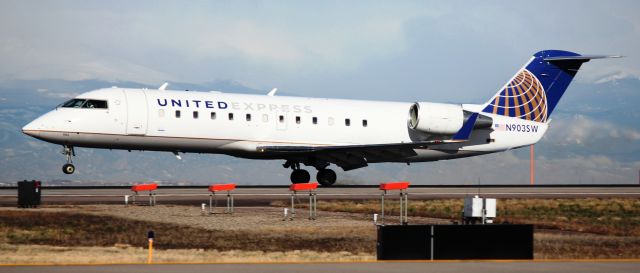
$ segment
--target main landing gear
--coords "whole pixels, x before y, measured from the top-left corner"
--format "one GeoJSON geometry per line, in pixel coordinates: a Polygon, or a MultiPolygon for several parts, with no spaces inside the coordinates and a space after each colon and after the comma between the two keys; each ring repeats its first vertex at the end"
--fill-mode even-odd
{"type": "Polygon", "coordinates": [[[319,169],[316,178],[318,182],[319,183],[323,186],[329,186],[333,185],[336,181],[337,177],[336,172],[330,169],[321,169],[320,171],[319,169]]]}
{"type": "MultiPolygon", "coordinates": [[[[327,163],[320,164],[312,164],[318,171],[316,178],[319,184],[323,186],[329,186],[333,185],[336,181],[337,177],[335,171],[325,168],[330,165],[327,163]]],[[[289,168],[293,170],[290,177],[292,183],[296,184],[299,183],[308,183],[311,177],[308,171],[300,168],[300,163],[288,160],[282,167],[289,168]]],[[[310,164],[305,163],[306,166],[310,164]]]]}
{"type": "Polygon", "coordinates": [[[290,178],[291,182],[295,184],[298,183],[308,183],[310,180],[310,173],[307,171],[303,169],[294,169],[291,174],[290,178]]]}
{"type": "Polygon", "coordinates": [[[75,152],[72,146],[68,146],[66,144],[63,148],[62,154],[66,156],[67,158],[67,163],[63,165],[62,169],[65,174],[70,174],[74,173],[75,169],[75,167],[72,163],[72,156],[75,156],[75,152]]]}
{"type": "Polygon", "coordinates": [[[290,178],[291,182],[295,184],[300,183],[308,183],[310,180],[310,176],[309,172],[305,170],[300,168],[300,164],[301,163],[297,162],[288,161],[282,166],[286,168],[290,168],[293,170],[290,176],[290,178]]]}

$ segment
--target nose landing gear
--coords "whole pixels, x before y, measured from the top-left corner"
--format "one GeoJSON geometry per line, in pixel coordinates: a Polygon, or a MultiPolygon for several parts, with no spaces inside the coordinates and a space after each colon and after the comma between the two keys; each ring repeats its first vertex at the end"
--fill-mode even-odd
{"type": "Polygon", "coordinates": [[[67,163],[63,165],[62,169],[65,174],[70,174],[74,173],[75,169],[75,167],[72,163],[72,156],[75,156],[75,152],[72,146],[68,146],[66,144],[63,148],[62,154],[66,156],[67,158],[67,163]]]}
{"type": "Polygon", "coordinates": [[[69,163],[63,165],[62,169],[65,174],[72,174],[75,170],[75,166],[73,164],[69,163]]]}

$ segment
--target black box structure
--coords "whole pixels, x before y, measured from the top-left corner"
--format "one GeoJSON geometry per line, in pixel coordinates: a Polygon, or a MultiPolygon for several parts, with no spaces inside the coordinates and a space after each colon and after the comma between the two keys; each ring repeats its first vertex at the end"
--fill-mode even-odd
{"type": "Polygon", "coordinates": [[[18,207],[25,208],[30,208],[39,206],[41,203],[41,182],[32,180],[33,181],[23,181],[18,181],[18,207]]]}
{"type": "Polygon", "coordinates": [[[522,260],[533,259],[533,225],[528,225],[487,224],[489,225],[398,225],[378,226],[377,256],[378,260],[463,260],[467,259],[476,260],[488,259],[505,260],[522,260]]]}

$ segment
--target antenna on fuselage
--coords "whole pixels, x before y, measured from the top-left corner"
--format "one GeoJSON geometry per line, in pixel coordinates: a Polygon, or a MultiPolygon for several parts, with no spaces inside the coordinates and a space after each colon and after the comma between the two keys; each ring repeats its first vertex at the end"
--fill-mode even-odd
{"type": "Polygon", "coordinates": [[[275,96],[276,93],[278,89],[276,88],[274,88],[266,95],[271,96],[275,96]]]}
{"type": "Polygon", "coordinates": [[[170,83],[166,82],[165,83],[161,85],[158,89],[159,90],[164,91],[169,84],[170,83]]]}

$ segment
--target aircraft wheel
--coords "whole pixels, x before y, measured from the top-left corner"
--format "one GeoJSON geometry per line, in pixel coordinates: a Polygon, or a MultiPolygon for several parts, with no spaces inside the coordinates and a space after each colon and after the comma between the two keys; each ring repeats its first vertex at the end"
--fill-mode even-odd
{"type": "Polygon", "coordinates": [[[321,169],[323,170],[319,170],[316,177],[318,182],[319,183],[323,186],[329,186],[333,185],[336,181],[337,177],[336,172],[330,169],[321,169]]]}
{"type": "Polygon", "coordinates": [[[74,173],[75,169],[75,166],[72,164],[68,163],[63,165],[62,169],[65,174],[70,174],[74,173]]]}
{"type": "Polygon", "coordinates": [[[310,180],[310,175],[308,171],[301,169],[297,169],[299,170],[294,170],[291,174],[290,178],[292,183],[296,184],[299,183],[308,183],[310,180]]]}

